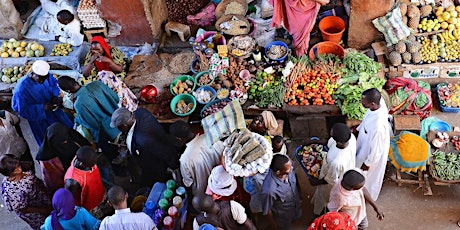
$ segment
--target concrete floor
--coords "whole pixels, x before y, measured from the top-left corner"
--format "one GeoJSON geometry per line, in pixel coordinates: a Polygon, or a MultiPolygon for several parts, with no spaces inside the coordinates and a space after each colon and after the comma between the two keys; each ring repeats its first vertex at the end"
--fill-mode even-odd
{"type": "MultiPolygon", "coordinates": [[[[381,222],[377,220],[375,213],[369,205],[367,211],[369,219],[369,229],[397,230],[402,229],[441,229],[446,230],[460,229],[457,225],[457,221],[460,220],[460,186],[456,185],[446,186],[438,186],[433,184],[430,177],[431,187],[433,192],[433,196],[424,196],[422,189],[418,188],[418,185],[410,185],[406,184],[400,187],[389,179],[395,175],[394,167],[388,164],[385,181],[377,203],[383,211],[385,215],[385,219],[381,222]]],[[[312,214],[312,207],[310,201],[315,189],[309,183],[304,171],[297,164],[296,173],[301,186],[301,191],[303,215],[294,225],[292,229],[299,230],[305,229],[313,219],[312,214]]],[[[21,230],[30,229],[27,224],[20,219],[13,213],[7,211],[1,203],[0,208],[0,229],[4,229],[21,230]]],[[[448,122],[453,126],[460,127],[460,120],[457,114],[442,113],[435,109],[432,113],[432,115],[448,122]]],[[[29,142],[33,155],[35,155],[38,147],[36,145],[34,140],[27,121],[21,120],[21,127],[26,138],[29,142]]],[[[293,155],[293,150],[298,146],[302,144],[302,141],[296,141],[288,144],[289,153],[291,158],[295,159],[293,155]]],[[[402,175],[411,179],[417,179],[416,178],[406,174],[402,175]]],[[[38,171],[37,176],[41,176],[38,171]]],[[[4,177],[0,175],[0,180],[4,177]]]]}

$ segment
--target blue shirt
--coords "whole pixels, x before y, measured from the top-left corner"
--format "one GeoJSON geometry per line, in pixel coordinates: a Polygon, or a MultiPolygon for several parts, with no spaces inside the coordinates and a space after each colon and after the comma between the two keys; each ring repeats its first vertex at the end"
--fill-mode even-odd
{"type": "Polygon", "coordinates": [[[19,80],[13,91],[12,103],[12,107],[19,115],[28,120],[29,123],[34,136],[40,146],[44,139],[45,138],[46,130],[50,125],[56,122],[60,122],[69,127],[73,126],[72,122],[62,110],[58,109],[55,111],[44,111],[44,104],[48,103],[53,104],[53,97],[59,97],[60,90],[58,86],[57,81],[50,73],[47,78],[42,85],[36,82],[27,75],[19,80]]]}
{"type": "MultiPolygon", "coordinates": [[[[86,209],[81,207],[75,206],[76,214],[72,219],[68,220],[61,220],[60,218],[59,222],[61,225],[63,229],[69,229],[90,230],[98,230],[101,223],[101,221],[92,216],[86,209]]],[[[53,230],[51,223],[51,216],[48,216],[45,221],[45,223],[41,226],[40,230],[53,230]]]]}

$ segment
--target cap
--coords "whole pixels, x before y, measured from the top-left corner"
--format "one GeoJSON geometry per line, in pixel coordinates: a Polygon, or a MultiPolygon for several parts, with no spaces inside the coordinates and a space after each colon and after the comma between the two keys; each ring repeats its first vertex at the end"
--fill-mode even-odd
{"type": "Polygon", "coordinates": [[[208,179],[208,185],[210,190],[214,193],[223,196],[229,196],[233,194],[237,187],[237,183],[233,176],[228,173],[223,167],[223,166],[220,165],[213,168],[210,175],[208,179]]]}
{"type": "Polygon", "coordinates": [[[131,117],[132,116],[132,112],[127,109],[128,108],[122,107],[115,110],[111,117],[111,121],[110,126],[113,128],[120,126],[118,125],[126,124],[131,117]]]}
{"type": "Polygon", "coordinates": [[[50,69],[50,65],[46,62],[42,60],[36,60],[32,65],[32,71],[36,74],[42,76],[48,75],[50,69]]]}

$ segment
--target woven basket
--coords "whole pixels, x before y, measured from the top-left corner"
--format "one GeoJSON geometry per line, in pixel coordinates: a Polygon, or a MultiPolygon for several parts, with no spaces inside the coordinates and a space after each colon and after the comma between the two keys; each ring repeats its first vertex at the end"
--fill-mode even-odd
{"type": "Polygon", "coordinates": [[[225,15],[220,18],[216,22],[215,26],[217,30],[225,33],[226,34],[235,36],[238,35],[245,35],[249,33],[250,29],[250,25],[249,21],[243,16],[230,14],[229,15],[225,15]],[[232,28],[228,29],[224,29],[219,26],[223,23],[228,23],[232,28]]]}
{"type": "Polygon", "coordinates": [[[246,15],[248,9],[248,5],[246,0],[222,0],[217,6],[215,12],[216,18],[218,19],[223,16],[227,14],[235,14],[243,16],[246,15]],[[232,9],[234,10],[227,9],[228,6],[231,5],[229,6],[235,5],[236,2],[242,6],[241,9],[232,9]],[[226,13],[226,10],[231,12],[227,13],[226,13]]]}

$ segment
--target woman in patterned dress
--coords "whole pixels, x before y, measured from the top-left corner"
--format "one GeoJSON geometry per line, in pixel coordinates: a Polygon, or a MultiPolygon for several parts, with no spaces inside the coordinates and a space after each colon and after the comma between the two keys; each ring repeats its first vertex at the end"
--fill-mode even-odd
{"type": "Polygon", "coordinates": [[[30,171],[24,172],[21,167],[20,162],[14,155],[6,154],[0,157],[0,173],[5,176],[2,182],[2,198],[7,210],[14,212],[34,229],[40,229],[40,226],[44,223],[45,219],[50,213],[52,209],[49,195],[47,193],[42,181],[36,177],[34,173],[30,171]]]}

